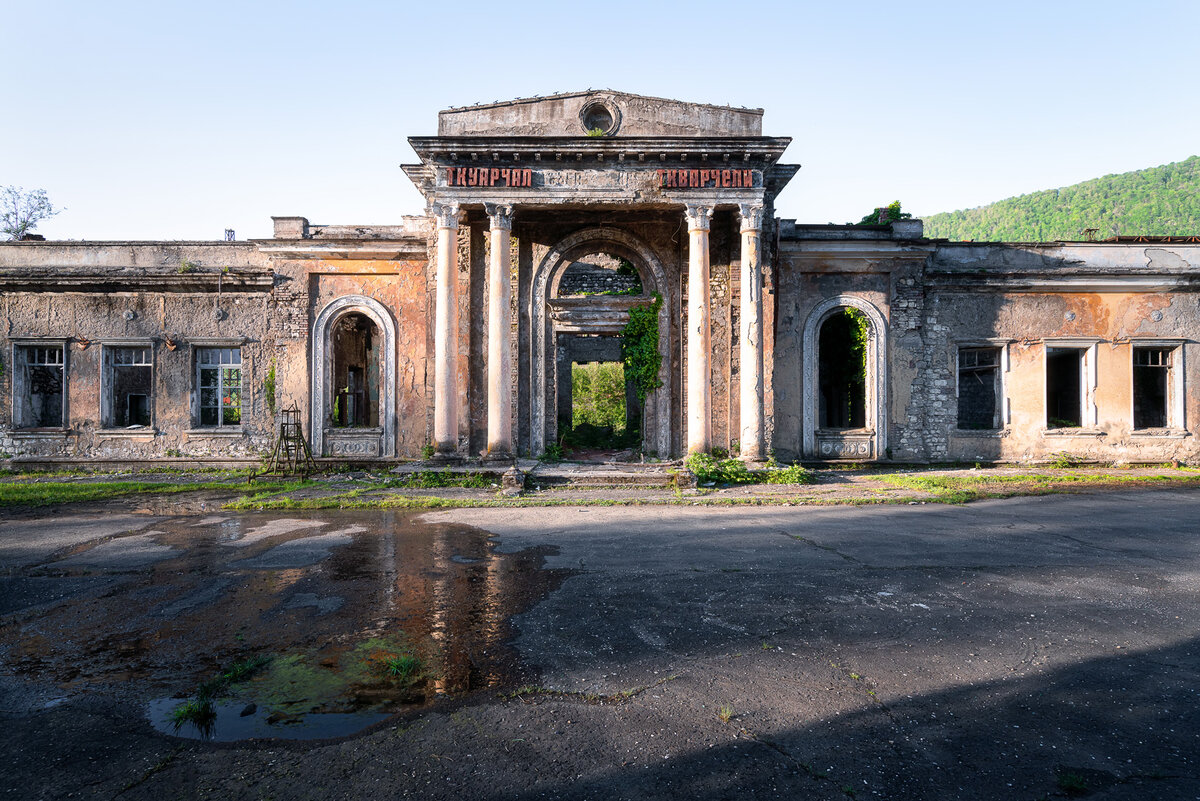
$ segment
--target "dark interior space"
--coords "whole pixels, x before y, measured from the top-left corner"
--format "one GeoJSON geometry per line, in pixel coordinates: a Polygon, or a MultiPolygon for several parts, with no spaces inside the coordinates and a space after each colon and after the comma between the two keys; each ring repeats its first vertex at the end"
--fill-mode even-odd
{"type": "Polygon", "coordinates": [[[333,398],[330,416],[334,427],[379,427],[379,383],[380,371],[378,345],[380,338],[375,324],[363,314],[351,313],[339,319],[333,328],[331,347],[333,359],[333,398]]]}
{"type": "Polygon", "coordinates": [[[865,427],[865,411],[866,383],[865,366],[867,322],[863,316],[844,308],[830,317],[821,326],[819,340],[820,427],[831,429],[856,429],[865,427]]]}
{"type": "Polygon", "coordinates": [[[1047,349],[1046,362],[1047,428],[1081,427],[1082,423],[1082,379],[1083,349],[1047,349]]]}
{"type": "Polygon", "coordinates": [[[1135,348],[1133,377],[1134,419],[1134,429],[1163,428],[1168,427],[1168,392],[1171,363],[1171,354],[1169,349],[1153,348],[1135,348]]]}

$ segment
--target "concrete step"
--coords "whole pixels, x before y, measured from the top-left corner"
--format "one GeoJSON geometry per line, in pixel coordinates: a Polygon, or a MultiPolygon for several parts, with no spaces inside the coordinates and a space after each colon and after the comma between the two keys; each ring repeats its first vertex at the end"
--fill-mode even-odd
{"type": "Polygon", "coordinates": [[[593,487],[611,486],[655,488],[671,488],[675,480],[663,465],[607,465],[597,466],[562,464],[552,466],[540,465],[528,474],[526,485],[555,486],[593,487]]]}

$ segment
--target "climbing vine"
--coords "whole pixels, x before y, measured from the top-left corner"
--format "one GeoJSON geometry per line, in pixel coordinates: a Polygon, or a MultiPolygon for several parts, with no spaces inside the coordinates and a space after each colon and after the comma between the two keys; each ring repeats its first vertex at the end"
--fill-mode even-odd
{"type": "Polygon", "coordinates": [[[265,403],[272,414],[276,412],[276,367],[275,360],[272,360],[263,383],[265,403]]]}
{"type": "Polygon", "coordinates": [[[856,371],[857,381],[865,382],[867,345],[870,334],[870,323],[864,312],[852,307],[845,307],[845,314],[850,323],[850,329],[852,337],[851,354],[856,371]]]}
{"type": "Polygon", "coordinates": [[[655,293],[653,302],[632,307],[629,311],[629,319],[622,331],[621,347],[626,376],[633,380],[639,401],[643,404],[648,393],[663,385],[658,376],[662,361],[662,355],[659,350],[659,314],[662,304],[661,294],[655,293]]]}

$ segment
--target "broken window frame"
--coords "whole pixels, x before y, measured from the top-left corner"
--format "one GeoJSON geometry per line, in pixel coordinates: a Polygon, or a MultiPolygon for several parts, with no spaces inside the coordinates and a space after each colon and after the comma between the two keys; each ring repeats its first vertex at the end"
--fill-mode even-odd
{"type": "Polygon", "coordinates": [[[193,398],[192,402],[193,426],[197,429],[210,430],[214,429],[237,430],[241,428],[245,413],[245,382],[246,378],[245,365],[240,342],[239,343],[193,344],[193,398]],[[214,405],[204,403],[205,389],[215,389],[218,402],[214,405]],[[216,422],[204,422],[206,409],[216,409],[216,422]],[[237,407],[237,421],[226,422],[226,411],[237,407]],[[205,384],[207,371],[215,371],[216,386],[205,384]],[[236,404],[224,402],[227,397],[233,398],[235,393],[237,400],[236,404]],[[236,377],[228,376],[229,371],[236,371],[236,377]],[[213,355],[217,358],[216,362],[209,360],[213,355]]]}
{"type": "Polygon", "coordinates": [[[115,370],[122,368],[144,367],[149,369],[149,390],[147,394],[147,423],[139,431],[155,431],[156,383],[156,351],[153,340],[147,339],[115,340],[101,342],[101,429],[109,431],[122,431],[133,430],[133,424],[119,425],[117,421],[117,404],[114,396],[117,386],[115,370]],[[130,351],[143,351],[136,357],[142,361],[116,364],[117,354],[130,351]]]}
{"type": "Polygon", "coordinates": [[[1130,358],[1130,424],[1132,432],[1139,435],[1152,435],[1156,433],[1187,432],[1184,386],[1184,341],[1179,339],[1144,339],[1138,338],[1131,341],[1130,358]],[[1166,351],[1170,363],[1164,367],[1167,371],[1165,409],[1165,426],[1138,427],[1136,404],[1136,377],[1139,351],[1166,351]]]}
{"type": "Polygon", "coordinates": [[[1005,430],[1011,422],[1007,393],[1007,374],[1009,370],[1009,346],[1013,340],[1003,339],[987,339],[956,342],[953,356],[954,364],[956,411],[955,431],[960,433],[967,432],[980,434],[995,433],[1005,430]],[[995,366],[994,390],[996,395],[992,427],[983,429],[961,427],[961,409],[957,407],[961,392],[962,375],[965,368],[963,362],[963,352],[994,350],[998,354],[995,366]]]}
{"type": "Polygon", "coordinates": [[[12,341],[12,352],[10,363],[13,368],[13,378],[11,383],[12,401],[10,408],[12,415],[11,423],[14,430],[33,431],[53,431],[64,430],[69,427],[68,404],[68,385],[69,379],[68,366],[69,340],[64,338],[17,338],[12,341]],[[60,424],[51,426],[35,425],[23,417],[27,405],[25,397],[28,391],[29,370],[35,367],[56,367],[60,369],[61,392],[60,424]],[[37,350],[58,351],[60,361],[56,363],[28,362],[25,356],[28,352],[37,350]]]}
{"type": "Polygon", "coordinates": [[[1098,380],[1097,361],[1097,346],[1101,340],[1094,338],[1054,338],[1043,340],[1043,416],[1044,431],[1069,434],[1075,434],[1094,431],[1098,423],[1098,413],[1095,399],[1098,380]],[[1058,427],[1050,425],[1049,385],[1050,356],[1052,351],[1064,351],[1067,350],[1080,351],[1080,426],[1058,427]]]}

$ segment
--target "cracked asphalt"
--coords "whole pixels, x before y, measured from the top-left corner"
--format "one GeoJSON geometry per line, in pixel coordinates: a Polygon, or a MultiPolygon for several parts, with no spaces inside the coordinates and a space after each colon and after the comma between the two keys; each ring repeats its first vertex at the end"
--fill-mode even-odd
{"type": "MultiPolygon", "coordinates": [[[[242,574],[291,578],[262,604],[289,616],[272,641],[278,648],[310,628],[332,636],[336,616],[377,615],[380,595],[344,587],[334,605],[321,576],[354,551],[357,581],[405,584],[383,561],[406,551],[402,542],[417,528],[481,533],[489,548],[458,541],[452,556],[468,567],[522,557],[535,567],[512,580],[554,575],[510,611],[504,634],[522,666],[500,682],[398,714],[356,736],[324,741],[206,743],[159,734],[145,719],[141,706],[159,688],[149,676],[133,677],[118,688],[15,669],[11,653],[0,679],[4,798],[289,799],[359,798],[606,799],[619,798],[1200,799],[1200,505],[1195,490],[1138,490],[945,505],[849,507],[577,507],[449,510],[415,515],[319,512],[282,527],[261,513],[242,529],[260,539],[245,547],[208,547],[204,556],[243,564],[211,569],[209,596],[233,593],[242,574]]],[[[51,511],[0,524],[1,620],[13,637],[77,604],[186,559],[209,532],[239,524],[225,516],[186,519],[192,545],[180,519],[114,514],[65,518],[51,511]]],[[[159,596],[155,609],[181,615],[208,598],[201,580],[184,594],[159,596]]]]}

